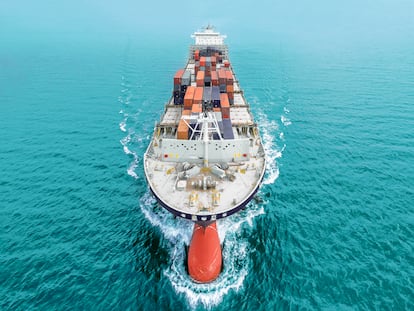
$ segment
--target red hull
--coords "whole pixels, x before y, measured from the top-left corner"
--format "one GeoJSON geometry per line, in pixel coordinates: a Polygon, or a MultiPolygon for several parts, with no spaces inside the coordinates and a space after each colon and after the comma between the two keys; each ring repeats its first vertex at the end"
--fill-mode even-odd
{"type": "Polygon", "coordinates": [[[220,274],[222,266],[222,252],[219,238],[216,225],[216,221],[210,224],[205,226],[196,223],[194,226],[193,234],[188,253],[188,270],[191,277],[194,281],[201,283],[206,283],[214,281],[220,274]]]}

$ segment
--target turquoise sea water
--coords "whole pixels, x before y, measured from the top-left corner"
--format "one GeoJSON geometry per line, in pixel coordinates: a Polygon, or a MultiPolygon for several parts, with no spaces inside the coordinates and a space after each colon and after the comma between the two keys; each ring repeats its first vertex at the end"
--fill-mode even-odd
{"type": "Polygon", "coordinates": [[[218,223],[224,246],[224,271],[218,280],[208,285],[195,285],[184,272],[184,247],[190,238],[192,225],[157,208],[144,179],[142,159],[154,125],[171,93],[173,73],[185,64],[189,39],[184,36],[140,45],[135,40],[120,40],[115,44],[37,44],[33,42],[0,51],[0,310],[205,310],[414,310],[414,62],[413,43],[317,47],[303,43],[280,42],[266,46],[229,38],[230,57],[237,76],[259,124],[269,160],[268,171],[259,195],[262,202],[252,202],[247,210],[218,223]]]}

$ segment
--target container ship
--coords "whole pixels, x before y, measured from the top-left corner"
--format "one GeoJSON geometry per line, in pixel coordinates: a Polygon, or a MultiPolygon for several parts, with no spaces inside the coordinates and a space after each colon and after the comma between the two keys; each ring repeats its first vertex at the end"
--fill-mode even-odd
{"type": "Polygon", "coordinates": [[[218,220],[230,216],[246,207],[258,191],[264,176],[266,164],[265,154],[258,128],[229,60],[228,47],[224,42],[225,36],[215,31],[213,27],[208,26],[190,36],[196,41],[190,46],[188,60],[183,69],[178,69],[174,76],[172,95],[154,129],[154,133],[144,156],[144,166],[145,174],[150,190],[160,205],[176,216],[194,222],[192,238],[187,250],[186,267],[191,278],[197,283],[206,283],[214,281],[220,274],[223,268],[222,250],[218,233],[218,220]]]}

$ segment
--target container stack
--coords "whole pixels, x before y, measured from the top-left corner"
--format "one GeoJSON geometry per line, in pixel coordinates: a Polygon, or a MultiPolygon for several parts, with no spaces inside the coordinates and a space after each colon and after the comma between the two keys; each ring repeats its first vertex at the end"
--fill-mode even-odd
{"type": "Polygon", "coordinates": [[[182,105],[184,101],[184,97],[186,92],[187,87],[191,85],[191,71],[189,70],[179,69],[174,76],[173,100],[173,101],[175,105],[182,105]]]}
{"type": "Polygon", "coordinates": [[[196,88],[197,87],[192,86],[188,86],[186,89],[186,90],[184,98],[184,109],[186,109],[191,110],[193,105],[193,101],[194,95],[196,88]]]}
{"type": "MultiPolygon", "coordinates": [[[[194,71],[192,77],[190,70],[179,69],[174,77],[174,104],[179,105],[183,105],[183,115],[197,115],[203,111],[203,106],[213,110],[221,132],[224,139],[234,139],[232,124],[230,117],[230,108],[234,103],[234,77],[231,70],[229,61],[223,58],[220,52],[212,48],[205,48],[207,49],[195,50],[193,55],[194,63],[194,71]]],[[[189,139],[189,130],[187,125],[181,119],[177,131],[177,139],[189,139]]],[[[196,126],[193,120],[189,124],[192,129],[196,126]]],[[[219,139],[219,135],[215,134],[213,139],[219,139]]]]}
{"type": "MultiPolygon", "coordinates": [[[[189,133],[189,129],[186,123],[183,119],[180,119],[179,124],[177,130],[177,139],[186,140],[188,140],[189,133]]],[[[190,115],[190,111],[188,110],[183,110],[182,115],[184,116],[188,116],[190,115]]]]}

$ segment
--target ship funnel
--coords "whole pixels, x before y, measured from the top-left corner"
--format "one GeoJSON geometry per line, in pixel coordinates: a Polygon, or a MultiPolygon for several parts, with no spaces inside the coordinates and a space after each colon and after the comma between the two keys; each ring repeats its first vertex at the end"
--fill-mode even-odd
{"type": "Polygon", "coordinates": [[[192,238],[189,248],[188,255],[188,270],[191,278],[198,283],[208,283],[214,281],[220,274],[222,267],[222,251],[215,221],[208,224],[200,224],[196,223],[194,226],[192,238]]]}

